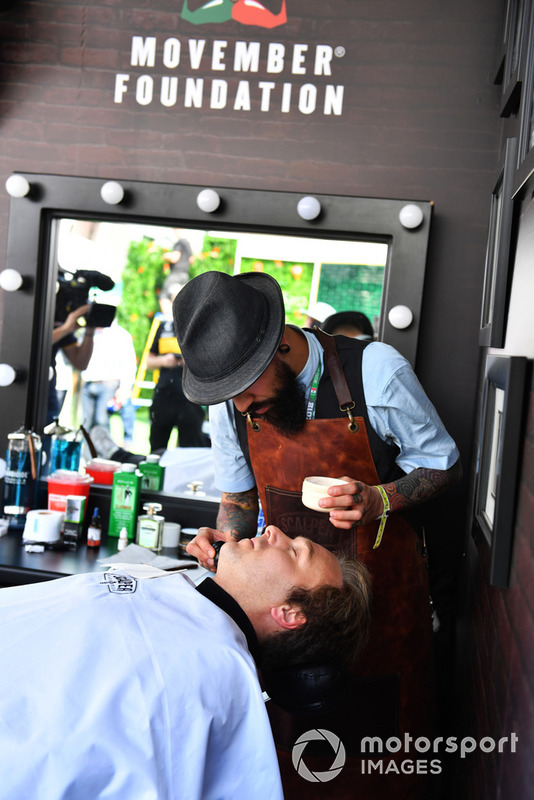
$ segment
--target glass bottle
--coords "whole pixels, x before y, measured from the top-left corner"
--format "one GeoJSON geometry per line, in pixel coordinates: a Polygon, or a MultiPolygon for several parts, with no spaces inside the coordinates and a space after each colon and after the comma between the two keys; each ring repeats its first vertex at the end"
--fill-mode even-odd
{"type": "Polygon", "coordinates": [[[57,419],[52,423],[44,428],[44,434],[51,436],[51,448],[50,463],[48,469],[49,474],[53,474],[57,470],[64,469],[72,471],[79,471],[82,449],[82,443],[78,433],[59,424],[57,419]]]}
{"type": "Polygon", "coordinates": [[[95,507],[91,521],[88,528],[87,537],[87,546],[95,548],[99,547],[101,543],[101,520],[98,508],[95,507]]]}
{"type": "Polygon", "coordinates": [[[163,507],[157,503],[147,503],[142,507],[147,513],[139,516],[137,526],[137,536],[136,538],[137,544],[157,552],[161,551],[163,528],[165,521],[164,517],[157,514],[163,507]]]}
{"type": "Polygon", "coordinates": [[[22,426],[18,431],[8,434],[8,444],[6,458],[6,470],[4,480],[4,513],[10,520],[10,524],[14,527],[23,527],[27,512],[35,507],[38,484],[40,474],[42,445],[40,436],[22,426]]]}

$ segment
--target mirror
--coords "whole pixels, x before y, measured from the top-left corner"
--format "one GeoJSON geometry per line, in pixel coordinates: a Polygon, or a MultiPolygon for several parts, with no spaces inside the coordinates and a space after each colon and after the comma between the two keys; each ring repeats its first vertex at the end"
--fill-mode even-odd
{"type": "MultiPolygon", "coordinates": [[[[303,310],[310,301],[323,300],[338,310],[357,308],[371,317],[377,338],[393,345],[414,364],[432,205],[418,201],[420,221],[412,227],[401,222],[409,201],[317,195],[320,211],[314,219],[301,218],[297,207],[303,196],[295,193],[216,188],[221,203],[212,213],[199,207],[199,195],[205,187],[122,181],[122,198],[104,197],[106,182],[99,179],[25,174],[31,188],[27,197],[11,199],[6,269],[16,269],[23,277],[23,287],[11,294],[4,293],[4,330],[0,361],[15,368],[18,380],[2,389],[6,411],[2,424],[3,437],[24,423],[39,432],[44,427],[58,269],[96,269],[111,275],[117,286],[110,292],[118,306],[117,317],[125,322],[121,307],[126,300],[123,274],[132,242],[163,257],[179,236],[191,245],[191,274],[210,269],[244,270],[263,269],[279,275],[290,288],[286,294],[289,322],[304,325],[303,310]],[[398,305],[408,306],[414,317],[407,328],[397,328],[389,323],[389,310],[398,305]]],[[[79,408],[67,405],[71,426],[79,421],[79,408]]],[[[139,360],[145,331],[137,336],[136,351],[139,360]]],[[[149,401],[144,390],[139,392],[138,399],[149,401]]],[[[147,411],[139,402],[137,416],[147,411]]],[[[137,384],[146,376],[137,373],[137,384]]]]}
{"type": "MultiPolygon", "coordinates": [[[[189,278],[209,269],[217,269],[231,274],[253,270],[266,272],[274,276],[283,288],[288,323],[301,326],[306,322],[306,310],[316,301],[327,303],[336,311],[357,310],[365,313],[378,332],[388,247],[386,243],[321,239],[235,231],[156,226],[148,224],[60,218],[56,221],[55,252],[51,255],[50,269],[58,268],[62,276],[84,275],[79,301],[70,283],[66,282],[56,297],[56,323],[65,316],[58,309],[58,299],[68,296],[71,307],[77,307],[87,299],[116,308],[115,317],[110,327],[96,327],[92,357],[87,368],[80,372],[73,367],[61,347],[55,356],[56,389],[63,397],[58,421],[65,427],[77,430],[81,424],[89,431],[95,424],[110,425],[113,441],[135,453],[145,454],[158,449],[175,447],[180,440],[176,427],[169,437],[155,436],[152,443],[149,414],[156,383],[162,391],[181,375],[178,368],[151,369],[149,354],[169,353],[169,338],[159,338],[161,326],[172,321],[172,305],[165,286],[180,287],[189,278]],[[102,276],[107,276],[115,286],[105,291],[100,286],[107,288],[102,276]]],[[[209,436],[209,412],[207,408],[205,430],[209,436]]]]}

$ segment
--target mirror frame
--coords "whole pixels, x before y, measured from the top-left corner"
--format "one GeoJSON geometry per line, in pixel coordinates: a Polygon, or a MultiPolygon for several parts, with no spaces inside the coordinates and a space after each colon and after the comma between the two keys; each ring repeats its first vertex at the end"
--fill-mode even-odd
{"type": "Polygon", "coordinates": [[[322,209],[318,219],[306,222],[297,214],[297,204],[303,193],[256,190],[120,180],[125,196],[120,204],[110,205],[101,198],[101,189],[107,179],[27,173],[22,174],[31,185],[27,197],[10,199],[6,268],[16,269],[24,278],[23,287],[14,293],[3,292],[3,324],[0,361],[16,368],[17,380],[8,387],[0,387],[3,411],[0,423],[2,440],[23,424],[39,432],[44,426],[56,285],[56,270],[50,266],[50,255],[55,246],[53,220],[63,217],[109,221],[143,222],[154,225],[283,234],[307,237],[386,242],[388,247],[378,339],[394,346],[414,365],[416,352],[432,207],[431,202],[369,198],[316,194],[322,209]],[[389,310],[400,303],[412,309],[414,320],[408,328],[401,330],[392,327],[388,319],[389,310]],[[220,206],[213,214],[202,212],[197,206],[197,195],[204,188],[214,188],[222,198],[220,206]],[[398,215],[404,206],[413,203],[421,209],[424,221],[415,229],[404,228],[398,215]]]}

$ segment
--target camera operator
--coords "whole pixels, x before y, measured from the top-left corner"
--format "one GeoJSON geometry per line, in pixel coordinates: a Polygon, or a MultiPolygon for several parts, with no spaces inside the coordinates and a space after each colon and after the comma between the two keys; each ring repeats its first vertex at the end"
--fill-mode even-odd
{"type": "Polygon", "coordinates": [[[96,270],[79,270],[72,272],[59,267],[53,331],[52,336],[52,358],[51,363],[52,373],[49,385],[49,394],[46,424],[49,424],[59,417],[61,404],[56,388],[56,370],[55,365],[57,353],[60,349],[74,368],[81,371],[87,367],[93,351],[93,340],[95,328],[109,326],[113,320],[116,308],[88,302],[89,292],[94,286],[103,291],[114,289],[115,283],[109,276],[96,270]],[[79,319],[85,315],[86,319],[83,338],[79,340],[74,334],[80,328],[79,319]]]}
{"type": "Polygon", "coordinates": [[[55,362],[58,351],[61,349],[68,360],[74,368],[81,371],[87,367],[93,352],[94,327],[85,326],[83,338],[80,342],[73,333],[80,328],[78,319],[87,314],[91,308],[91,304],[85,304],[70,312],[64,321],[55,323],[52,335],[52,364],[53,373],[49,385],[49,394],[47,414],[47,424],[58,418],[61,408],[56,390],[56,379],[55,362]]]}

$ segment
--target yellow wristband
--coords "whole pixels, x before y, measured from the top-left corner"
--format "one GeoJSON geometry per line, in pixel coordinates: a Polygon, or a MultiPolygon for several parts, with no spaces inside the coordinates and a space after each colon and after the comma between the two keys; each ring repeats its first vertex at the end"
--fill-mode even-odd
{"type": "Polygon", "coordinates": [[[378,548],[381,542],[386,522],[390,512],[390,505],[388,496],[386,492],[382,486],[377,485],[375,487],[379,492],[383,500],[384,505],[375,542],[372,549],[378,548]]]}

